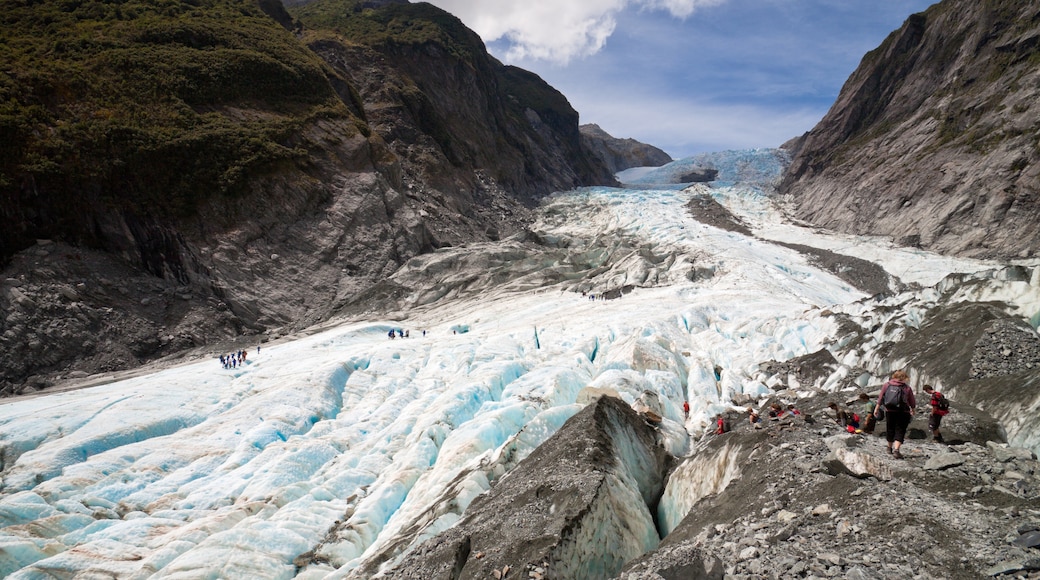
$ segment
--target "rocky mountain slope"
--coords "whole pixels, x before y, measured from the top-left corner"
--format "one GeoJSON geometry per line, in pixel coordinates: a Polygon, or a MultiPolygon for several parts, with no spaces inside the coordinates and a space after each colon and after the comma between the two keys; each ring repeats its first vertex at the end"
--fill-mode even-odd
{"type": "Polygon", "coordinates": [[[595,124],[584,124],[579,127],[582,143],[585,149],[593,153],[600,158],[613,174],[634,167],[655,167],[664,165],[671,162],[672,158],[665,152],[654,146],[642,143],[631,138],[621,139],[612,136],[595,124]]]}
{"type": "Polygon", "coordinates": [[[237,340],[242,344],[318,322],[350,306],[357,296],[415,255],[448,245],[499,238],[523,228],[530,206],[545,194],[582,185],[614,183],[611,172],[581,146],[577,116],[564,97],[531,73],[501,64],[487,54],[479,38],[451,16],[425,3],[330,1],[308,3],[291,16],[276,1],[210,0],[158,8],[146,2],[80,2],[69,12],[3,1],[0,22],[7,40],[0,49],[11,68],[0,79],[4,122],[0,127],[0,212],[6,225],[0,232],[0,311],[0,393],[43,388],[57,377],[120,370],[199,346],[237,340]],[[99,40],[70,42],[91,32],[99,40]]]}
{"type": "Polygon", "coordinates": [[[1033,255],[1040,239],[1037,192],[1040,187],[1040,46],[1040,6],[1027,0],[983,2],[945,0],[908,19],[876,49],[867,54],[843,88],[835,104],[815,128],[787,146],[796,153],[780,191],[792,195],[797,216],[818,225],[850,232],[890,235],[904,243],[967,256],[1015,257],[1033,255]]]}

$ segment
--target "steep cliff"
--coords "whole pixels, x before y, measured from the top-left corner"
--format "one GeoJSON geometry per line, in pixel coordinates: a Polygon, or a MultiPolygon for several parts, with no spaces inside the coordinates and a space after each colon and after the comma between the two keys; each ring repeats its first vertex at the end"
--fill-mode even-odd
{"type": "Polygon", "coordinates": [[[671,162],[672,158],[664,151],[651,145],[629,138],[622,139],[614,137],[595,124],[586,124],[579,127],[584,148],[598,156],[611,171],[615,173],[634,167],[658,167],[671,162]]]}
{"type": "Polygon", "coordinates": [[[336,1],[310,3],[292,15],[268,0],[207,0],[156,5],[132,0],[117,5],[99,0],[37,6],[2,0],[0,53],[9,66],[0,76],[0,259],[6,289],[0,297],[5,316],[0,323],[0,392],[47,386],[55,375],[119,370],[220,340],[297,329],[327,319],[413,256],[442,246],[497,238],[523,228],[529,207],[545,194],[582,185],[615,183],[609,171],[581,149],[577,116],[564,97],[531,73],[502,65],[489,56],[479,38],[449,14],[424,3],[336,1]]]}
{"type": "Polygon", "coordinates": [[[889,235],[904,243],[967,256],[1017,257],[1031,255],[1040,240],[1040,227],[1036,218],[1040,205],[1040,88],[1040,6],[1026,0],[996,1],[945,0],[908,19],[875,50],[867,54],[846,83],[833,107],[814,129],[788,146],[796,152],[780,190],[793,196],[798,216],[818,225],[851,232],[889,235]]]}

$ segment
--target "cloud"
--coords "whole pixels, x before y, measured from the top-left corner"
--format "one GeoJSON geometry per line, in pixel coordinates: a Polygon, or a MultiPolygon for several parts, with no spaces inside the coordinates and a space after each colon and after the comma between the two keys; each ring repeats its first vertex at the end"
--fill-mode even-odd
{"type": "Polygon", "coordinates": [[[678,18],[685,18],[701,7],[719,5],[727,0],[442,0],[433,0],[431,3],[457,16],[487,43],[503,41],[508,45],[505,55],[506,60],[543,60],[561,64],[596,53],[602,49],[616,28],[618,15],[627,8],[664,11],[678,18]]]}

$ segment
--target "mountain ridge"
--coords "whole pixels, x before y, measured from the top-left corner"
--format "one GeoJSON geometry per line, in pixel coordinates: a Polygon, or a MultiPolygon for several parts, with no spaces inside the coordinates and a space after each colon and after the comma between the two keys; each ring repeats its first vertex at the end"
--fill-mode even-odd
{"type": "Polygon", "coordinates": [[[222,0],[175,4],[165,11],[135,0],[118,6],[87,0],[70,12],[56,12],[48,29],[40,24],[47,15],[6,0],[2,25],[13,40],[0,47],[14,68],[0,79],[2,142],[10,148],[0,162],[0,212],[7,226],[0,233],[0,261],[5,281],[0,304],[10,315],[0,320],[0,393],[44,388],[60,376],[113,372],[210,344],[233,340],[254,343],[328,319],[414,256],[441,247],[504,237],[523,229],[538,198],[554,191],[616,182],[599,158],[581,147],[577,114],[564,97],[535,75],[503,65],[488,54],[479,38],[454,17],[427,4],[337,1],[309,3],[292,16],[278,2],[222,0]],[[70,43],[65,50],[49,54],[43,47],[57,36],[76,38],[94,29],[106,32],[105,42],[70,43]],[[339,14],[340,31],[312,13],[322,7],[339,14]],[[133,75],[118,76],[122,65],[132,65],[133,75]]]}
{"type": "Polygon", "coordinates": [[[962,0],[945,0],[910,18],[878,47],[865,56],[824,118],[811,131],[785,145],[795,154],[779,190],[792,198],[795,216],[815,224],[852,233],[886,234],[903,243],[964,256],[1013,258],[1033,256],[1040,237],[1035,217],[1040,211],[1036,193],[1040,188],[1040,148],[1035,137],[1040,131],[1037,87],[1040,69],[1040,9],[1026,1],[976,3],[962,0]]]}

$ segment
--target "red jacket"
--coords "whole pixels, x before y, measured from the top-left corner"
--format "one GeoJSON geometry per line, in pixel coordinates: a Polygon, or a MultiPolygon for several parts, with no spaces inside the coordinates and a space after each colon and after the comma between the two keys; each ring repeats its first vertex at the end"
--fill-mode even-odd
{"type": "Polygon", "coordinates": [[[944,416],[950,412],[947,410],[942,410],[938,408],[939,401],[942,396],[940,392],[936,390],[932,392],[930,401],[929,403],[932,407],[932,413],[937,415],[944,416]]]}

